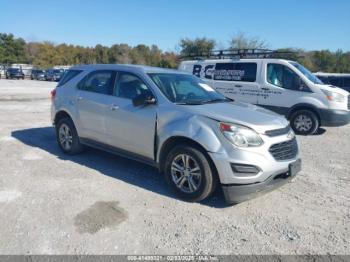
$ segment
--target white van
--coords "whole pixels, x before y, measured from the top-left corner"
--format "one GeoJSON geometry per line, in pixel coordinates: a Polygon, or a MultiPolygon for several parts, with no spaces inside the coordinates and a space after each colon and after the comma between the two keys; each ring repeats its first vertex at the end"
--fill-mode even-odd
{"type": "Polygon", "coordinates": [[[333,86],[325,84],[304,67],[297,62],[281,59],[269,58],[229,59],[203,59],[181,62],[179,66],[179,70],[190,72],[205,81],[219,92],[232,99],[261,106],[286,116],[295,132],[306,135],[315,133],[320,126],[341,126],[350,123],[350,99],[349,92],[333,86]]]}

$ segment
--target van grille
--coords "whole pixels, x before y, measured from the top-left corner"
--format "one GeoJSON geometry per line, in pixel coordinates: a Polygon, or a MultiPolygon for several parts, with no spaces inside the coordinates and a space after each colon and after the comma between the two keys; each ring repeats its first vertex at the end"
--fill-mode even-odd
{"type": "Polygon", "coordinates": [[[272,155],[277,161],[288,160],[295,158],[298,152],[298,148],[296,138],[293,138],[293,139],[281,143],[275,144],[270,147],[269,151],[272,155]]]}

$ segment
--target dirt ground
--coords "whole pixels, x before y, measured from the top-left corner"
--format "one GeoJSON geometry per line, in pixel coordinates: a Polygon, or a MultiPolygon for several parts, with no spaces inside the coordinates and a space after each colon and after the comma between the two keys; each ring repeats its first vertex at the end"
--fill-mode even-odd
{"type": "Polygon", "coordinates": [[[49,93],[57,83],[23,80],[8,80],[0,79],[0,254],[9,254],[213,254],[217,255],[230,254],[350,254],[350,126],[322,129],[317,136],[298,137],[303,163],[303,171],[292,182],[269,194],[235,206],[226,206],[220,191],[204,203],[188,203],[177,199],[168,189],[163,179],[156,170],[143,164],[92,149],[78,156],[63,156],[56,143],[54,131],[50,123],[50,104],[49,93]]]}

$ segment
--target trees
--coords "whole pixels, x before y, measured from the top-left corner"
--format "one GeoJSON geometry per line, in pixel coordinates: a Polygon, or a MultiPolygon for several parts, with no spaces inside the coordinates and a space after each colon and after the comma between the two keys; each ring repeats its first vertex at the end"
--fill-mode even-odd
{"type": "Polygon", "coordinates": [[[268,46],[264,41],[259,39],[258,37],[250,37],[246,36],[246,34],[242,32],[238,32],[230,41],[230,45],[229,48],[232,49],[266,49],[268,46]]]}
{"type": "Polygon", "coordinates": [[[14,34],[4,34],[0,33],[0,63],[6,64],[19,63],[23,63],[27,60],[26,58],[25,47],[26,43],[25,42],[22,38],[14,38],[14,34]]]}
{"type": "MultiPolygon", "coordinates": [[[[65,65],[103,63],[140,64],[170,68],[176,68],[181,56],[207,54],[216,47],[216,43],[213,39],[205,38],[207,37],[190,39],[189,38],[181,39],[179,43],[180,50],[178,54],[174,52],[163,52],[158,46],[154,45],[149,46],[142,44],[133,47],[126,44],[115,44],[110,47],[99,44],[94,47],[85,47],[65,44],[65,43],[57,45],[50,42],[26,42],[20,38],[16,38],[11,34],[4,34],[0,33],[0,64],[25,63],[29,63],[42,68],[48,68],[57,65],[65,65]]],[[[318,71],[331,72],[350,72],[350,52],[346,52],[339,50],[332,52],[328,50],[312,51],[306,51],[302,49],[294,48],[277,49],[280,51],[293,51],[296,53],[281,55],[282,58],[298,61],[314,72],[318,71]]],[[[266,48],[269,46],[265,42],[256,37],[249,37],[242,33],[238,33],[230,40],[228,48],[266,48]]]]}
{"type": "Polygon", "coordinates": [[[203,38],[190,39],[186,38],[180,40],[181,55],[183,56],[196,55],[207,54],[211,51],[213,50],[216,45],[216,44],[215,40],[203,37],[203,38]]]}

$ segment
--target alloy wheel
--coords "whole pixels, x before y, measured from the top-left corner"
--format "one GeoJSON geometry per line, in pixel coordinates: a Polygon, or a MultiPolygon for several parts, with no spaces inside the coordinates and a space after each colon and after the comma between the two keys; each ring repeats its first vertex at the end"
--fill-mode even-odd
{"type": "Polygon", "coordinates": [[[202,173],[201,169],[196,160],[192,157],[186,154],[178,154],[173,160],[171,166],[171,171],[172,179],[177,188],[186,193],[192,193],[196,192],[199,188],[201,183],[202,177],[202,173]]]}
{"type": "Polygon", "coordinates": [[[59,129],[59,140],[62,147],[67,151],[71,150],[73,142],[73,138],[72,133],[70,129],[67,124],[62,124],[59,129]]]}

